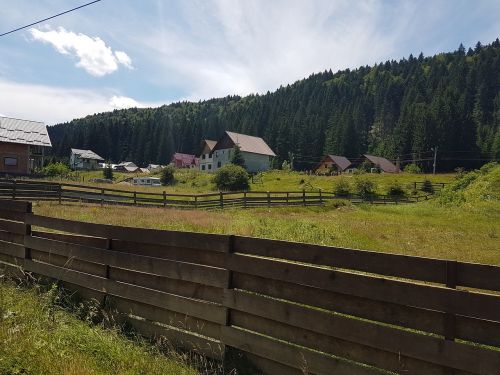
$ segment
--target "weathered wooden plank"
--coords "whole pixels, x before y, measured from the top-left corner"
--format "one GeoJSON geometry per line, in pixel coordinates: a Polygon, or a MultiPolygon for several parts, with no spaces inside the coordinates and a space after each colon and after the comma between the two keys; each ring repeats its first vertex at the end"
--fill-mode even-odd
{"type": "Polygon", "coordinates": [[[248,361],[260,370],[259,375],[284,375],[282,374],[291,375],[304,375],[303,371],[265,358],[249,353],[244,354],[246,361],[244,362],[248,361]]]}
{"type": "Polygon", "coordinates": [[[154,324],[148,321],[131,318],[126,319],[136,331],[142,335],[155,340],[160,338],[165,339],[174,347],[180,348],[186,350],[192,351],[201,355],[218,360],[221,360],[223,356],[223,347],[220,342],[171,328],[154,324]]]}
{"type": "Polygon", "coordinates": [[[378,274],[441,283],[446,283],[446,261],[441,260],[393,254],[316,245],[310,244],[235,236],[235,252],[300,262],[355,270],[378,274]]]}
{"type": "Polygon", "coordinates": [[[83,236],[71,234],[61,233],[48,232],[38,231],[32,231],[32,236],[56,240],[71,243],[79,244],[94,247],[106,249],[108,245],[108,241],[106,238],[96,237],[83,236]]]}
{"type": "Polygon", "coordinates": [[[226,251],[228,244],[228,236],[221,235],[159,230],[117,226],[81,222],[69,220],[33,215],[27,217],[27,223],[36,226],[67,232],[92,236],[132,241],[165,245],[190,248],[209,250],[222,252],[226,251]]]}
{"type": "Polygon", "coordinates": [[[202,250],[178,247],[153,244],[147,244],[135,242],[117,240],[113,240],[112,246],[112,250],[157,258],[168,259],[205,265],[223,268],[225,263],[224,253],[202,250]]]}
{"type": "MultiPolygon", "coordinates": [[[[398,356],[408,357],[446,367],[483,374],[491,374],[500,364],[500,352],[481,348],[395,328],[338,315],[256,295],[233,290],[226,292],[224,304],[233,309],[289,325],[280,331],[278,325],[269,325],[267,332],[257,331],[271,336],[291,341],[303,334],[296,327],[373,348],[377,351],[382,350],[395,354],[392,358],[379,353],[374,353],[364,350],[355,358],[351,357],[361,351],[357,348],[351,348],[346,352],[330,352],[336,355],[351,355],[350,359],[370,364],[392,371],[408,371],[415,374],[422,373],[420,366],[416,363],[407,363],[405,368],[399,368],[398,356]],[[288,337],[282,337],[286,329],[298,331],[288,337]],[[411,368],[410,364],[419,368],[411,368]]],[[[298,344],[315,343],[326,340],[320,336],[314,334],[314,338],[298,344]]],[[[321,350],[335,349],[335,343],[331,342],[321,347],[314,348],[321,350]]],[[[266,326],[262,321],[253,327],[243,326],[243,328],[255,329],[266,326]]]]}
{"type": "Polygon", "coordinates": [[[18,244],[23,244],[24,242],[24,235],[23,235],[12,233],[5,231],[0,230],[0,239],[1,241],[10,242],[18,244]]]}
{"type": "Polygon", "coordinates": [[[222,326],[222,340],[225,344],[255,355],[281,363],[303,371],[307,373],[322,375],[330,375],[333,373],[337,375],[347,374],[351,375],[364,374],[374,375],[374,371],[368,368],[327,356],[320,353],[296,346],[294,346],[243,330],[230,327],[222,326]]]}
{"type": "Polygon", "coordinates": [[[113,251],[105,250],[98,248],[35,237],[27,236],[24,241],[26,247],[52,253],[70,258],[75,258],[89,262],[105,264],[110,266],[143,272],[180,280],[188,281],[222,288],[227,277],[227,271],[223,269],[183,262],[137,255],[113,251]]]}
{"type": "Polygon", "coordinates": [[[146,319],[153,322],[157,322],[199,334],[219,340],[220,338],[220,324],[214,323],[204,320],[195,318],[185,314],[181,314],[149,305],[117,297],[110,297],[107,302],[112,308],[117,310],[122,313],[132,315],[146,319]]]}
{"type": "MultiPolygon", "coordinates": [[[[445,314],[440,312],[406,306],[337,293],[297,284],[263,278],[235,272],[232,276],[233,287],[239,289],[246,290],[276,298],[292,301],[370,320],[441,335],[445,335],[445,314]]],[[[499,323],[460,316],[456,316],[456,337],[467,341],[476,342],[488,345],[499,346],[500,338],[500,330],[499,323]]]]}
{"type": "Polygon", "coordinates": [[[11,211],[21,212],[26,213],[31,212],[32,207],[31,202],[24,201],[4,200],[0,200],[0,206],[2,210],[11,211]]]}
{"type": "Polygon", "coordinates": [[[1,200],[0,202],[0,217],[1,219],[18,221],[20,222],[24,222],[27,213],[23,212],[7,210],[3,209],[1,205],[1,200]]]}
{"type": "Polygon", "coordinates": [[[12,221],[0,219],[0,230],[6,231],[11,233],[24,235],[27,234],[27,228],[25,224],[21,222],[12,221]]]}
{"type": "Polygon", "coordinates": [[[0,240],[0,253],[11,256],[22,258],[25,256],[25,249],[23,245],[13,243],[0,240]]]}
{"type": "Polygon", "coordinates": [[[104,264],[100,264],[89,262],[71,257],[62,256],[57,254],[44,251],[40,251],[35,249],[31,249],[31,258],[34,260],[77,271],[85,273],[102,277],[106,277],[106,267],[104,264]]]}
{"type": "Polygon", "coordinates": [[[500,291],[500,266],[476,264],[457,262],[457,285],[480,289],[500,291]]]}
{"type": "Polygon", "coordinates": [[[204,285],[178,280],[169,279],[164,277],[143,273],[111,267],[109,271],[109,278],[114,280],[162,291],[168,293],[196,299],[203,300],[220,304],[222,301],[222,289],[204,285]]]}
{"type": "Polygon", "coordinates": [[[252,257],[235,254],[231,254],[228,261],[229,269],[235,271],[254,275],[276,280],[280,280],[350,295],[403,305],[428,309],[495,321],[500,321],[500,296],[477,293],[440,287],[387,279],[335,270],[331,270],[290,263],[252,257]]]}

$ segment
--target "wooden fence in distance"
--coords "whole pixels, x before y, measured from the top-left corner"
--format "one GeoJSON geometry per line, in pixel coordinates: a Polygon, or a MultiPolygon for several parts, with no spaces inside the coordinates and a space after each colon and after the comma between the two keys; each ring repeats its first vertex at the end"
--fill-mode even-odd
{"type": "Polygon", "coordinates": [[[347,199],[355,203],[391,204],[410,203],[426,200],[430,197],[426,195],[407,197],[394,197],[383,195],[364,197],[353,195],[342,197],[335,196],[332,192],[327,192],[320,190],[280,191],[262,191],[222,192],[203,194],[179,194],[163,192],[155,192],[122,190],[113,188],[50,182],[23,180],[0,180],[0,198],[8,199],[61,201],[79,201],[102,204],[137,205],[147,206],[204,209],[209,209],[235,207],[241,208],[287,206],[300,206],[323,205],[326,201],[334,199],[347,199]]]}
{"type": "Polygon", "coordinates": [[[41,216],[32,213],[30,202],[0,201],[0,265],[14,273],[17,267],[58,280],[85,296],[107,301],[139,332],[148,337],[164,336],[180,347],[222,360],[227,348],[238,349],[265,374],[366,374],[389,373],[412,374],[497,374],[500,367],[500,267],[246,237],[134,228],[88,223],[41,216]]]}

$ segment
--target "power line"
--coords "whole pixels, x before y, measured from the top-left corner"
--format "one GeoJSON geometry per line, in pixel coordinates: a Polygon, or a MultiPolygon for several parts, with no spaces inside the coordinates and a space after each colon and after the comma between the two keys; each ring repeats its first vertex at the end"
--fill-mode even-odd
{"type": "Polygon", "coordinates": [[[57,17],[74,11],[85,7],[101,1],[102,0],[97,0],[90,2],[72,9],[63,12],[41,20],[35,22],[18,28],[4,33],[0,34],[0,37],[7,35],[26,28],[43,22],[57,17]]]}

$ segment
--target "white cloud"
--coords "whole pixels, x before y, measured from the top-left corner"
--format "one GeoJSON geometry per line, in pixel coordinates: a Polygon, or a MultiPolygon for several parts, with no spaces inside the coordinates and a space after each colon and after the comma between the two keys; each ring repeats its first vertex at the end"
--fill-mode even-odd
{"type": "Polygon", "coordinates": [[[16,83],[0,79],[0,111],[11,117],[42,121],[48,124],[54,124],[101,112],[131,107],[147,107],[159,105],[155,103],[143,104],[138,102],[131,98],[117,95],[112,92],[75,89],[16,83]]]}
{"type": "Polygon", "coordinates": [[[93,76],[100,77],[114,72],[122,65],[130,69],[132,68],[132,62],[129,56],[123,51],[117,51],[113,52],[111,48],[105,44],[103,40],[98,37],[93,38],[87,35],[80,33],[76,34],[61,27],[56,30],[43,31],[33,28],[29,30],[35,40],[51,44],[59,53],[72,56],[78,59],[76,66],[83,69],[93,76]]]}

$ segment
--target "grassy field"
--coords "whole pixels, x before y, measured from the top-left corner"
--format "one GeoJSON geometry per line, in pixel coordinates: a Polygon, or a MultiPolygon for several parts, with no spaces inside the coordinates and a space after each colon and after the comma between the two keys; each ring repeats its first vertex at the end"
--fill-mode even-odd
{"type": "Polygon", "coordinates": [[[0,374],[42,374],[46,375],[75,374],[152,374],[193,375],[198,373],[181,362],[179,358],[160,354],[157,348],[137,338],[132,341],[116,331],[91,324],[79,319],[54,303],[58,295],[54,289],[43,292],[32,287],[23,289],[11,282],[0,279],[0,374]]]}
{"type": "MultiPolygon", "coordinates": [[[[86,184],[94,186],[115,188],[129,190],[156,192],[166,191],[172,193],[190,194],[195,193],[207,193],[217,191],[215,184],[212,182],[213,174],[203,173],[199,171],[184,169],[180,169],[175,172],[176,183],[170,186],[160,187],[141,187],[123,183],[107,184],[97,184],[87,182],[93,178],[102,178],[102,171],[83,172],[79,173],[79,181],[62,180],[62,182],[86,184]]],[[[309,175],[299,172],[288,172],[277,170],[262,173],[262,179],[254,179],[249,189],[256,191],[283,191],[314,190],[321,189],[325,191],[332,191],[334,184],[340,177],[336,176],[323,176],[309,175]]],[[[430,175],[401,173],[399,174],[364,174],[363,177],[368,178],[375,183],[377,192],[381,194],[387,193],[387,189],[391,184],[398,183],[410,191],[415,181],[423,181],[427,179],[434,182],[449,182],[453,180],[456,173],[430,175]]],[[[128,177],[145,176],[145,175],[119,173],[115,172],[115,183],[128,177]]],[[[342,176],[348,181],[353,182],[358,176],[346,174],[342,176]]]]}
{"type": "Polygon", "coordinates": [[[430,202],[416,204],[392,206],[369,205],[333,207],[333,206],[301,208],[288,208],[230,209],[223,211],[195,211],[153,208],[145,208],[76,204],[34,203],[34,211],[39,214],[90,222],[163,229],[233,234],[363,249],[491,264],[500,264],[500,250],[498,245],[500,233],[500,202],[477,204],[473,207],[443,207],[430,202]]]}

